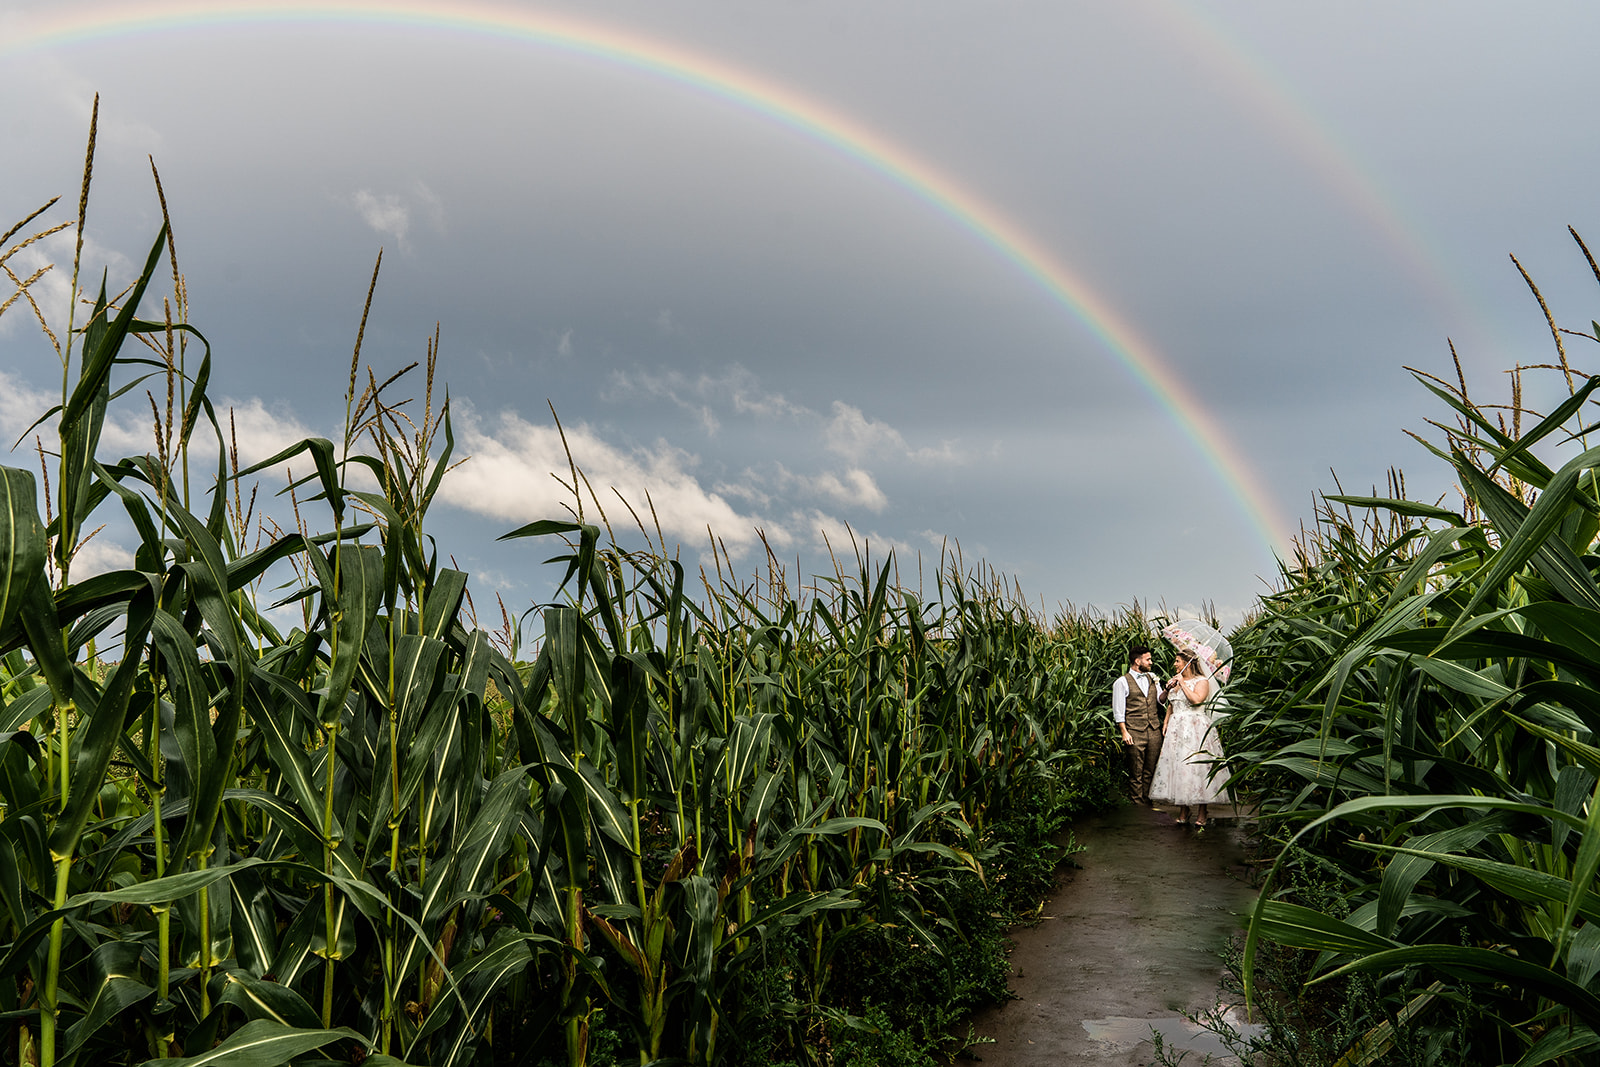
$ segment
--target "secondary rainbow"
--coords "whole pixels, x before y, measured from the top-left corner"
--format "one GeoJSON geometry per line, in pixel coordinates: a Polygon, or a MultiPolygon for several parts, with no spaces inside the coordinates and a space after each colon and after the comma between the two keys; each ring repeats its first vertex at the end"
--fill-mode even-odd
{"type": "Polygon", "coordinates": [[[620,64],[683,84],[774,120],[857,161],[910,192],[968,230],[1023,273],[1078,320],[1127,371],[1192,442],[1267,545],[1281,552],[1290,545],[1290,529],[1250,466],[1211,415],[1185,392],[1177,375],[1150,344],[1091,285],[1000,212],[921,159],[872,130],[793,91],[744,70],[672,44],[564,16],[513,10],[481,3],[231,3],[227,5],[163,1],[53,9],[6,26],[0,40],[0,56],[124,35],[268,22],[347,24],[367,23],[489,35],[520,40],[620,64]]]}
{"type": "Polygon", "coordinates": [[[1452,330],[1465,332],[1479,344],[1492,344],[1499,339],[1447,255],[1440,251],[1413,214],[1403,210],[1397,196],[1381,182],[1374,167],[1364,162],[1352,144],[1306,100],[1287,76],[1231,27],[1216,6],[1195,4],[1187,0],[1155,0],[1151,25],[1174,36],[1188,55],[1200,58],[1239,99],[1270,126],[1277,141],[1297,154],[1307,166],[1379,234],[1440,312],[1448,317],[1452,330]]]}

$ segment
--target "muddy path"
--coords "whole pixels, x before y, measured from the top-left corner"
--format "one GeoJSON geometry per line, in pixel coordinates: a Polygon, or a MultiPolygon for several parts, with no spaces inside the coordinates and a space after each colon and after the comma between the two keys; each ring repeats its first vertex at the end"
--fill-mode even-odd
{"type": "Polygon", "coordinates": [[[1199,834],[1174,822],[1171,811],[1124,803],[1118,810],[1077,820],[1070,829],[1083,848],[1065,868],[1039,923],[1013,931],[1012,990],[1017,998],[972,1018],[975,1034],[994,1040],[967,1050],[986,1067],[1052,1067],[1085,1064],[1143,1065],[1156,1062],[1151,1027],[1157,1028],[1169,1048],[1192,1050],[1182,1063],[1199,1065],[1208,1053],[1221,1062],[1222,1047],[1214,1036],[1198,1031],[1182,1014],[1212,1011],[1220,1001],[1223,969],[1219,956],[1255,898],[1245,874],[1243,832],[1232,808],[1213,807],[1212,815],[1224,817],[1199,834]]]}

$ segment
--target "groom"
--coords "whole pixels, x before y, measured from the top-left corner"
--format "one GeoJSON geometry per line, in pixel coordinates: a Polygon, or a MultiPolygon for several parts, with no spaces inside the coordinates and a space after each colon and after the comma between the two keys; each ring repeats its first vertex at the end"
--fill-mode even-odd
{"type": "Polygon", "coordinates": [[[1135,803],[1148,803],[1150,786],[1162,745],[1161,714],[1160,702],[1164,692],[1152,672],[1152,649],[1142,645],[1133,645],[1129,651],[1130,670],[1112,684],[1112,701],[1114,722],[1123,743],[1128,765],[1130,792],[1135,803]]]}

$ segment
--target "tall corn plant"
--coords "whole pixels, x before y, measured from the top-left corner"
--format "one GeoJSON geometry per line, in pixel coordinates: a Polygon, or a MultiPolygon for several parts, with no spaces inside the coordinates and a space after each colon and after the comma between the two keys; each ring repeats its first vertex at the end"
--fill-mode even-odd
{"type": "MultiPolygon", "coordinates": [[[[664,542],[629,551],[583,516],[587,484],[573,464],[574,518],[527,525],[510,537],[564,538],[560,594],[534,611],[532,655],[520,660],[516,625],[497,638],[476,626],[463,572],[441,565],[425,517],[454,458],[448,398],[434,405],[438,334],[428,343],[419,406],[394,397],[414,368],[382,380],[361,362],[376,273],[356,332],[341,440],[307,439],[250,468],[228,453],[209,400],[210,348],[191,325],[169,225],[131,287],[81,304],[85,321],[56,334],[20,276],[4,309],[32,309],[66,368],[49,493],[23,468],[0,468],[6,503],[0,552],[0,897],[5,909],[0,996],[20,1061],[53,1064],[187,1057],[265,1066],[312,1054],[447,1065],[552,1057],[583,1065],[598,1014],[632,1033],[641,1061],[738,1062],[756,1016],[782,1018],[790,1055],[818,1056],[824,1030],[843,1024],[836,965],[862,930],[897,930],[938,959],[962,933],[958,888],[1004,868],[989,827],[1025,794],[1066,795],[1110,754],[1104,695],[1128,640],[1147,636],[1144,620],[1067,616],[1050,626],[995,576],[948,561],[929,599],[898,586],[893,562],[860,557],[814,589],[793,589],[774,561],[765,582],[737,585],[722,559],[691,596],[689,574],[664,542]],[[154,452],[109,462],[98,444],[107,413],[144,382],[154,424],[154,452]],[[305,475],[289,487],[296,528],[255,535],[240,482],[290,462],[305,475]],[[138,538],[131,568],[83,578],[73,559],[106,508],[120,508],[138,538]],[[780,942],[803,946],[776,993],[768,960],[780,942]],[[160,317],[144,317],[164,257],[173,283],[160,317]],[[185,353],[189,339],[204,353],[192,372],[185,353]],[[261,588],[293,574],[264,605],[261,588]]],[[[39,214],[0,241],[4,260],[52,229],[39,214]]],[[[62,224],[83,233],[88,177],[76,218],[62,224]]]]}
{"type": "MultiPolygon", "coordinates": [[[[304,441],[270,463],[307,454],[335,532],[292,534],[245,553],[227,516],[230,476],[219,441],[210,513],[191,513],[185,472],[201,419],[217,430],[207,395],[210,349],[194,374],[183,373],[175,337],[200,334],[182,321],[138,317],[171,236],[163,227],[136,282],[117,298],[102,292],[56,346],[67,373],[57,420],[54,514],[40,521],[33,475],[8,467],[1,639],[6,651],[0,874],[12,935],[1,963],[21,1059],[51,1064],[117,1056],[142,1045],[156,1057],[214,1048],[240,1062],[268,1063],[340,1041],[401,1053],[415,1062],[466,1063],[487,1035],[490,993],[528,963],[543,937],[527,926],[481,922],[526,797],[522,776],[485,757],[485,689],[493,666],[486,635],[458,621],[466,579],[423,550],[422,520],[449,457],[448,413],[429,410],[416,434],[406,434],[376,381],[352,406],[342,451],[325,440],[304,441]],[[167,419],[155,398],[157,453],[108,464],[97,453],[110,404],[139,383],[153,362],[167,381],[167,419]],[[73,581],[72,560],[98,507],[119,503],[140,540],[133,568],[73,581]],[[292,558],[308,580],[286,598],[310,604],[308,629],[280,635],[248,593],[270,566],[292,558]],[[109,632],[121,641],[115,663],[97,662],[94,641],[109,632]],[[350,489],[346,472],[368,466],[379,491],[350,489]],[[157,360],[127,350],[131,337],[154,338],[157,360]],[[374,521],[345,522],[352,501],[374,521]],[[372,455],[351,451],[364,432],[372,437],[372,455]]],[[[43,272],[16,283],[8,309],[23,301],[56,338],[28,290],[43,272]]],[[[75,224],[81,252],[89,167],[75,224]]],[[[47,227],[6,248],[5,259],[51,231],[47,227]]]]}
{"type": "Polygon", "coordinates": [[[1388,1012],[1345,1056],[1348,1063],[1378,1062],[1401,1042],[1399,1020],[1443,1050],[1476,1062],[1587,1063],[1600,1047],[1600,931],[1596,873],[1600,866],[1600,697],[1600,588],[1594,542],[1600,523],[1600,451],[1582,447],[1600,382],[1571,370],[1561,333],[1548,318],[1569,395],[1545,416],[1522,404],[1520,367],[1510,410],[1472,402],[1465,385],[1418,375],[1452,415],[1430,452],[1449,465],[1464,500],[1460,509],[1406,500],[1396,477],[1389,497],[1329,496],[1314,535],[1238,643],[1243,677],[1233,699],[1245,711],[1232,724],[1238,784],[1255,791],[1286,845],[1253,914],[1244,972],[1252,982],[1257,946],[1264,939],[1315,952],[1314,981],[1331,982],[1362,974],[1375,983],[1388,1012]],[[1335,904],[1300,899],[1276,873],[1296,850],[1330,864],[1339,886],[1335,904]],[[1539,458],[1550,446],[1561,446],[1562,463],[1539,458]]]}

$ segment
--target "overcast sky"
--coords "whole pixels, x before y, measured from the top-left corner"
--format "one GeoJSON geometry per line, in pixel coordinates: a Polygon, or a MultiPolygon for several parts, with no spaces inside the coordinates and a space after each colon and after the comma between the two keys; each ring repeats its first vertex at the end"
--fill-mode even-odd
{"type": "MultiPolygon", "coordinates": [[[[833,2],[377,5],[394,18],[304,18],[305,6],[211,5],[263,13],[226,24],[193,15],[205,5],[0,0],[4,151],[0,230],[55,193],[74,202],[93,93],[102,98],[88,260],[127,280],[160,226],[146,155],[161,167],[195,322],[215,346],[212,396],[238,413],[244,450],[258,458],[296,434],[338,435],[346,368],[374,257],[385,254],[363,354],[381,376],[421,356],[437,322],[462,454],[433,525],[443,549],[513,607],[550,595],[541,547],[493,540],[517,524],[562,514],[552,404],[591,483],[655,505],[666,534],[699,563],[710,525],[745,569],[762,561],[755,530],[808,573],[823,569],[822,532],[839,548],[844,528],[931,571],[946,542],[1014,577],[1034,604],[1118,607],[1135,599],[1242,614],[1275,573],[1272,528],[1296,527],[1336,471],[1347,489],[1367,489],[1398,464],[1417,491],[1444,492],[1450,480],[1403,432],[1443,413],[1402,366],[1450,375],[1450,337],[1480,395],[1506,391],[1504,367],[1552,359],[1548,329],[1507,254],[1533,272],[1563,325],[1588,327],[1600,295],[1565,227],[1600,238],[1600,139],[1594,136],[1600,8],[1581,3],[1066,3],[833,2]],[[1140,337],[1181,394],[1167,398],[1014,254],[1022,242],[1140,337]],[[997,242],[916,184],[937,183],[1012,236],[997,242]],[[776,116],[771,96],[836,124],[807,129],[776,116]],[[428,10],[481,18],[476,30],[418,21],[428,10]],[[1222,436],[1200,439],[1171,415],[1173,401],[1222,436]],[[827,135],[846,128],[870,150],[854,153],[827,135]],[[699,83],[662,71],[718,71],[699,83]],[[566,47],[525,31],[567,33],[566,47]]],[[[17,304],[0,319],[0,420],[12,439],[59,390],[60,366],[17,304]]],[[[130,396],[111,444],[143,450],[148,404],[130,396]]],[[[132,536],[111,527],[97,550],[109,567],[132,536]]],[[[1574,342],[1579,366],[1600,364],[1574,342]]]]}

